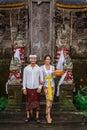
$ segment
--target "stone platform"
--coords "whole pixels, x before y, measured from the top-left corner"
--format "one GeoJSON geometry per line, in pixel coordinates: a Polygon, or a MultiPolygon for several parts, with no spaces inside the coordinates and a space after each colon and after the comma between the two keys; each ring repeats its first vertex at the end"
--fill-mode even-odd
{"type": "MultiPolygon", "coordinates": [[[[54,124],[58,125],[56,124],[73,124],[86,123],[86,120],[84,120],[81,112],[77,111],[73,103],[73,96],[72,89],[73,91],[72,85],[62,85],[60,89],[60,96],[58,97],[55,96],[52,109],[51,114],[52,114],[53,122],[52,124],[54,125],[54,124]]],[[[26,117],[25,106],[25,97],[21,97],[23,98],[22,101],[18,102],[18,98],[17,93],[19,90],[17,90],[16,94],[17,98],[13,98],[13,99],[9,98],[10,100],[8,101],[10,101],[8,105],[6,109],[2,112],[0,112],[0,124],[24,124],[24,121],[26,117]],[[15,102],[16,100],[16,105],[13,101],[12,103],[11,100],[12,100],[14,99],[15,102]]],[[[42,124],[47,124],[45,117],[45,105],[46,107],[45,101],[45,97],[43,92],[41,93],[41,97],[40,108],[41,108],[40,112],[40,116],[42,124]]],[[[36,123],[34,119],[32,120],[31,120],[30,124],[34,124],[36,123]]],[[[20,96],[19,99],[21,99],[20,96]]],[[[22,96],[24,96],[23,94],[22,96]]]]}

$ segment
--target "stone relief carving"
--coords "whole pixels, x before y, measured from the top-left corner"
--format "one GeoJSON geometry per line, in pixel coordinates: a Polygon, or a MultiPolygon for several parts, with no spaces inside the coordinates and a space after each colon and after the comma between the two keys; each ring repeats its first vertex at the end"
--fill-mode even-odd
{"type": "Polygon", "coordinates": [[[69,55],[66,55],[64,61],[63,66],[64,70],[68,70],[68,69],[72,70],[73,69],[73,65],[71,59],[69,55]]]}
{"type": "Polygon", "coordinates": [[[16,37],[15,42],[14,40],[14,45],[17,45],[19,47],[24,47],[25,45],[25,39],[23,37],[22,32],[19,32],[16,37]]]}
{"type": "Polygon", "coordinates": [[[65,25],[60,27],[57,31],[57,36],[56,45],[59,49],[60,48],[64,47],[69,48],[69,36],[70,38],[69,31],[69,27],[66,23],[65,25]]]}
{"type": "Polygon", "coordinates": [[[76,57],[81,57],[86,58],[87,56],[87,39],[82,39],[84,40],[79,39],[77,42],[77,45],[72,45],[71,48],[71,52],[72,58],[73,56],[76,57]]]}

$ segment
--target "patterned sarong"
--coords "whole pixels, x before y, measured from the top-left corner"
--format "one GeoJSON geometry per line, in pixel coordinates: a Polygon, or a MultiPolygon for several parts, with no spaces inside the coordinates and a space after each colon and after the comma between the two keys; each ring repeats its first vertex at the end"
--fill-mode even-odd
{"type": "Polygon", "coordinates": [[[26,110],[28,110],[38,108],[40,107],[40,95],[41,94],[37,93],[37,89],[27,89],[26,102],[26,110]]]}

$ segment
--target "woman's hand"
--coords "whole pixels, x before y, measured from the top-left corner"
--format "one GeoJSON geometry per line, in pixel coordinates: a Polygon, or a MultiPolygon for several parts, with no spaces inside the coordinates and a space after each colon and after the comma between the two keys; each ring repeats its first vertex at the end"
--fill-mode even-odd
{"type": "Polygon", "coordinates": [[[26,95],[27,94],[27,90],[25,89],[23,89],[23,94],[26,95]]]}

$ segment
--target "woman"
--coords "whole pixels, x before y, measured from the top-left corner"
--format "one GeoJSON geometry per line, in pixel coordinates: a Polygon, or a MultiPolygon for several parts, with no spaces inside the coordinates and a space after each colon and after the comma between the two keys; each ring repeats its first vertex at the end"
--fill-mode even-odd
{"type": "Polygon", "coordinates": [[[50,55],[46,55],[44,59],[45,60],[45,64],[42,66],[41,67],[43,72],[44,78],[44,80],[43,87],[46,99],[46,118],[48,123],[52,123],[51,112],[52,104],[54,96],[55,89],[55,85],[53,77],[53,72],[55,69],[54,70],[54,66],[51,65],[51,56],[50,55]]]}

